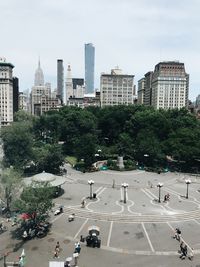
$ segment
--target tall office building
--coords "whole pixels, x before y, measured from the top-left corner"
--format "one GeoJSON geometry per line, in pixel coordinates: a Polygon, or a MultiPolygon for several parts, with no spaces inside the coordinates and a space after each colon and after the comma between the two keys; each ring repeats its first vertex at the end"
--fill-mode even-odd
{"type": "Polygon", "coordinates": [[[93,93],[94,91],[94,76],[95,58],[95,48],[92,43],[88,43],[86,44],[85,45],[85,82],[86,92],[89,93],[93,93]]]}
{"type": "Polygon", "coordinates": [[[117,67],[117,68],[111,70],[111,74],[102,74],[100,80],[100,88],[101,102],[101,106],[109,106],[120,105],[124,104],[125,105],[134,104],[134,99],[136,98],[135,93],[134,79],[134,75],[130,75],[124,74],[123,75],[122,70],[117,67]]]}
{"type": "Polygon", "coordinates": [[[66,87],[65,102],[64,102],[67,106],[69,99],[69,98],[73,98],[74,97],[73,90],[73,85],[71,71],[71,67],[69,64],[67,70],[66,83],[66,87]]]}
{"type": "Polygon", "coordinates": [[[17,77],[13,77],[13,114],[19,110],[19,79],[17,77]]]}
{"type": "MultiPolygon", "coordinates": [[[[154,72],[150,71],[146,73],[144,79],[145,79],[144,86],[144,105],[149,106],[153,106],[157,109],[161,108],[166,109],[173,108],[177,108],[179,109],[183,107],[187,107],[188,105],[189,78],[189,75],[186,73],[184,63],[180,63],[179,61],[166,61],[158,63],[155,67],[154,72]]],[[[139,95],[139,89],[138,92],[139,95]]]]}
{"type": "Polygon", "coordinates": [[[41,106],[42,96],[46,96],[50,97],[51,95],[51,84],[49,83],[44,84],[44,77],[43,72],[40,65],[40,60],[38,63],[38,68],[36,69],[34,81],[34,85],[32,88],[30,96],[31,102],[31,114],[36,115],[40,115],[42,114],[41,110],[41,106]]]}
{"type": "Polygon", "coordinates": [[[82,78],[72,78],[73,88],[73,94],[75,98],[83,98],[85,93],[84,79],[82,78]]]}
{"type": "Polygon", "coordinates": [[[152,85],[153,71],[150,71],[146,73],[145,76],[145,81],[144,96],[144,105],[149,106],[153,105],[152,104],[152,85]]]}
{"type": "Polygon", "coordinates": [[[188,105],[188,99],[189,79],[189,75],[186,73],[184,63],[180,63],[179,61],[169,61],[165,62],[161,62],[156,65],[154,71],[152,79],[152,106],[158,109],[161,108],[167,109],[172,108],[177,108],[179,109],[188,105]]]}
{"type": "Polygon", "coordinates": [[[64,72],[63,61],[62,59],[58,59],[57,62],[57,96],[61,101],[63,104],[64,98],[63,100],[64,94],[64,72]]]}
{"type": "Polygon", "coordinates": [[[38,68],[36,70],[35,75],[34,86],[43,86],[44,84],[44,75],[40,65],[40,60],[39,58],[38,64],[38,68]]]}
{"type": "Polygon", "coordinates": [[[5,61],[7,60],[4,58],[0,58],[0,120],[2,125],[6,125],[12,122],[13,120],[13,71],[14,65],[5,61]]]}
{"type": "Polygon", "coordinates": [[[144,100],[145,86],[145,78],[141,78],[138,82],[138,98],[137,103],[140,104],[144,104],[144,100]]]}

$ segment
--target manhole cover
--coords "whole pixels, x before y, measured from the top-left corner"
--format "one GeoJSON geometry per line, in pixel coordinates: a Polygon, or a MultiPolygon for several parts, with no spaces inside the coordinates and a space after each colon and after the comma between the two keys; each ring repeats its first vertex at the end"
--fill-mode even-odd
{"type": "Polygon", "coordinates": [[[143,232],[139,232],[135,234],[137,239],[145,238],[144,237],[144,236],[143,232]]]}
{"type": "Polygon", "coordinates": [[[107,205],[107,203],[104,203],[104,205],[107,205]]]}
{"type": "Polygon", "coordinates": [[[141,206],[146,207],[146,205],[144,204],[141,206]]]}
{"type": "Polygon", "coordinates": [[[128,235],[129,233],[129,231],[124,231],[124,234],[128,235]]]}
{"type": "Polygon", "coordinates": [[[39,250],[38,249],[38,247],[35,246],[30,249],[33,251],[39,250]]]}
{"type": "Polygon", "coordinates": [[[51,242],[52,242],[56,239],[53,238],[50,238],[46,241],[51,242]]]}
{"type": "Polygon", "coordinates": [[[67,239],[62,242],[65,244],[71,243],[70,242],[70,240],[67,240],[67,239]]]}

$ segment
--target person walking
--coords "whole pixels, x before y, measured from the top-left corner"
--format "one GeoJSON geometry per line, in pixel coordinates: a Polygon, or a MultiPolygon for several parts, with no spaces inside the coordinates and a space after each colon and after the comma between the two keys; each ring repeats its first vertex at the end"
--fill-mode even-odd
{"type": "Polygon", "coordinates": [[[180,243],[181,234],[181,230],[178,228],[175,229],[175,233],[173,237],[173,238],[179,241],[180,243]]]}
{"type": "Polygon", "coordinates": [[[182,242],[184,241],[180,242],[180,252],[182,255],[184,247],[184,242],[182,242]]]}
{"type": "Polygon", "coordinates": [[[58,253],[60,252],[60,244],[58,240],[56,244],[55,250],[59,252],[58,253]]]}
{"type": "Polygon", "coordinates": [[[183,248],[182,253],[180,257],[181,259],[185,259],[187,256],[187,246],[185,243],[185,246],[183,248]]]}
{"type": "Polygon", "coordinates": [[[60,245],[59,241],[57,241],[54,252],[54,258],[59,258],[60,249],[60,245]]]}
{"type": "Polygon", "coordinates": [[[75,245],[75,253],[76,253],[80,254],[81,250],[81,246],[79,242],[75,245]]]}

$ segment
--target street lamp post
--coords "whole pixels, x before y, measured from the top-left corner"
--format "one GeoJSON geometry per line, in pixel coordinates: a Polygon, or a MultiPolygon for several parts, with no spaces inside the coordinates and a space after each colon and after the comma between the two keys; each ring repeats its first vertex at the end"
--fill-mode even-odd
{"type": "Polygon", "coordinates": [[[121,185],[124,189],[124,203],[126,203],[126,198],[128,185],[127,183],[122,183],[122,185],[121,185]]]}
{"type": "Polygon", "coordinates": [[[191,184],[191,180],[187,179],[186,178],[185,182],[187,186],[186,197],[187,200],[188,198],[188,194],[189,184],[191,184]]]}
{"type": "Polygon", "coordinates": [[[159,182],[157,185],[157,186],[159,189],[159,196],[158,201],[160,204],[161,200],[161,188],[163,185],[163,184],[159,182]]]}
{"type": "Polygon", "coordinates": [[[88,184],[90,185],[90,199],[92,199],[92,186],[94,183],[94,181],[92,180],[88,180],[88,184]]]}

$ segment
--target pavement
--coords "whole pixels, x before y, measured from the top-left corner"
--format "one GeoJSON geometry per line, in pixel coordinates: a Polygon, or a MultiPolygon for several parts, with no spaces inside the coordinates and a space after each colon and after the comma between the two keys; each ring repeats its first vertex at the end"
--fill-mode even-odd
{"type": "Polygon", "coordinates": [[[0,252],[2,256],[5,252],[10,252],[7,258],[10,261],[16,260],[24,248],[26,255],[26,266],[33,267],[38,266],[47,267],[49,262],[53,260],[53,253],[57,240],[61,245],[61,250],[58,261],[61,261],[73,254],[75,242],[79,241],[81,235],[86,236],[88,233],[88,227],[92,225],[96,225],[100,227],[100,233],[102,244],[100,249],[87,247],[85,243],[81,243],[82,247],[81,253],[78,260],[78,266],[86,267],[115,266],[166,266],[189,266],[200,267],[200,238],[198,234],[200,230],[200,194],[198,190],[200,189],[200,178],[184,174],[172,173],[158,174],[142,171],[117,172],[113,171],[104,171],[89,173],[85,173],[77,172],[67,165],[67,170],[66,182],[63,186],[64,194],[55,200],[55,208],[63,204],[64,208],[64,213],[55,217],[52,212],[51,217],[52,227],[50,232],[44,239],[35,239],[25,242],[26,243],[11,238],[10,232],[13,228],[8,224],[9,230],[0,235],[0,252]],[[182,240],[188,247],[188,253],[193,248],[195,253],[194,260],[190,261],[188,258],[181,260],[178,253],[180,243],[172,238],[176,227],[180,228],[182,232],[182,240]],[[93,180],[92,193],[96,193],[96,199],[89,199],[90,187],[87,180],[93,180]],[[185,179],[189,178],[192,182],[189,186],[189,196],[187,200],[186,196],[186,188],[185,179]],[[159,182],[164,184],[161,190],[161,203],[158,202],[158,195],[159,191],[157,185],[159,182]],[[124,190],[121,185],[123,182],[128,183],[126,195],[126,203],[124,203],[124,190]],[[72,222],[68,222],[68,216],[75,212],[75,220],[72,222]],[[164,195],[170,193],[170,201],[163,203],[164,195]],[[81,200],[86,197],[86,203],[85,208],[81,208],[81,200]]]}

